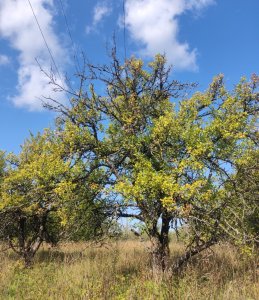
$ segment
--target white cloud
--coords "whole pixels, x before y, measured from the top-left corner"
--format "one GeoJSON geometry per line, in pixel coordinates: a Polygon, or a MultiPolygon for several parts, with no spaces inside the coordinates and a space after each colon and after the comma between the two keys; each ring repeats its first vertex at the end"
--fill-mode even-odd
{"type": "Polygon", "coordinates": [[[93,23],[96,24],[102,20],[105,16],[109,15],[111,11],[110,7],[108,7],[108,5],[104,3],[100,3],[95,6],[94,11],[93,23]]]}
{"type": "Polygon", "coordinates": [[[187,42],[182,43],[178,40],[179,26],[178,17],[189,10],[199,10],[213,3],[213,0],[126,0],[125,9],[126,9],[125,22],[127,29],[128,29],[133,40],[142,44],[141,53],[151,57],[158,53],[166,53],[168,61],[177,69],[186,69],[195,70],[197,69],[196,56],[196,50],[191,50],[187,42]]]}
{"type": "MultiPolygon", "coordinates": [[[[49,81],[40,70],[34,58],[39,59],[41,65],[44,70],[49,70],[52,63],[47,49],[36,23],[28,2],[23,0],[1,0],[0,5],[0,37],[7,40],[12,48],[19,52],[18,60],[19,64],[18,75],[17,94],[11,98],[15,105],[21,107],[26,107],[30,110],[41,110],[41,101],[37,98],[43,96],[57,98],[48,82],[49,81]]],[[[67,54],[60,42],[54,31],[53,24],[53,0],[30,0],[41,27],[57,65],[59,65],[67,59],[67,54]]]]}
{"type": "Polygon", "coordinates": [[[0,67],[2,65],[6,65],[10,63],[10,60],[8,56],[0,54],[0,67]]]}
{"type": "Polygon", "coordinates": [[[91,25],[90,26],[86,26],[86,33],[89,33],[93,31],[96,27],[106,16],[110,15],[110,14],[112,11],[111,7],[105,2],[100,2],[96,4],[93,11],[93,20],[91,25]]]}

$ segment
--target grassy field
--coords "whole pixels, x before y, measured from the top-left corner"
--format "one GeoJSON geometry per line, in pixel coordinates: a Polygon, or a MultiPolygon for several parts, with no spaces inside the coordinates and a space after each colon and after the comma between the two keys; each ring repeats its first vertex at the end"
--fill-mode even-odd
{"type": "MultiPolygon", "coordinates": [[[[221,245],[193,260],[187,267],[183,275],[171,278],[167,276],[160,280],[155,280],[151,270],[148,253],[144,250],[146,242],[130,241],[122,241],[111,244],[107,247],[97,248],[88,248],[86,244],[66,244],[50,250],[44,249],[38,253],[34,267],[30,269],[24,269],[22,265],[12,253],[0,253],[0,299],[205,299],[227,299],[231,300],[240,299],[259,299],[259,288],[257,262],[255,258],[244,259],[238,255],[234,249],[226,245],[221,245]]],[[[183,246],[179,244],[171,245],[172,253],[172,259],[183,251],[183,246]]]]}

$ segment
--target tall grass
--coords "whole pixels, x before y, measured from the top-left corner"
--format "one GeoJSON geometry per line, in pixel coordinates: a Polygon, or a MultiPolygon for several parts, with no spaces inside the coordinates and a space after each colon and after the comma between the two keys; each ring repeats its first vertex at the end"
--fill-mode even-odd
{"type": "MultiPolygon", "coordinates": [[[[0,299],[108,299],[213,299],[233,300],[238,299],[259,299],[259,291],[257,261],[256,257],[243,258],[231,247],[227,245],[219,245],[201,256],[197,257],[188,265],[183,273],[176,277],[165,276],[159,280],[155,280],[151,270],[148,252],[144,250],[147,242],[129,241],[122,241],[112,244],[105,248],[87,248],[85,244],[65,244],[49,250],[43,249],[37,255],[34,267],[30,269],[24,269],[22,263],[18,261],[16,256],[11,253],[0,253],[0,299]]],[[[184,247],[180,244],[171,244],[172,259],[182,253],[184,247]]]]}

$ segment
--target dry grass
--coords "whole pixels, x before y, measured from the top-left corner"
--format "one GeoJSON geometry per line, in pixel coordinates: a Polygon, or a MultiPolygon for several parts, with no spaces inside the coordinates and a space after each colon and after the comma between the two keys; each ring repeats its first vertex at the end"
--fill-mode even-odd
{"type": "MultiPolygon", "coordinates": [[[[243,259],[230,246],[222,245],[214,248],[212,252],[208,252],[201,257],[195,258],[180,277],[166,278],[159,281],[155,280],[151,271],[148,254],[144,249],[145,243],[136,241],[123,241],[113,244],[106,248],[86,248],[86,244],[66,244],[51,250],[44,249],[37,255],[34,267],[26,270],[13,254],[0,253],[0,299],[102,299],[205,299],[222,299],[226,300],[245,299],[259,299],[258,271],[255,258],[243,259]]],[[[183,246],[175,243],[172,247],[172,256],[178,256],[183,250],[183,246]]]]}

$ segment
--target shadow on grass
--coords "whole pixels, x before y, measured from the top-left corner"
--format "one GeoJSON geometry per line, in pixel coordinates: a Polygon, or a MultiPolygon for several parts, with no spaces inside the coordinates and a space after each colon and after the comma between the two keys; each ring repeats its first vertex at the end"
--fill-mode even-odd
{"type": "Polygon", "coordinates": [[[133,266],[133,265],[128,266],[124,265],[126,266],[122,266],[119,271],[120,274],[125,277],[130,277],[136,275],[140,272],[140,270],[137,266],[133,266]]]}
{"type": "MultiPolygon", "coordinates": [[[[58,250],[41,250],[36,253],[33,263],[33,264],[42,263],[57,263],[55,264],[64,263],[71,263],[87,258],[87,259],[91,258],[90,256],[83,253],[79,251],[68,253],[58,250]]],[[[13,252],[9,252],[11,253],[8,253],[8,259],[15,262],[22,258],[21,257],[21,256],[13,252]]]]}
{"type": "Polygon", "coordinates": [[[65,252],[57,249],[51,250],[53,249],[49,250],[41,250],[36,254],[35,259],[35,263],[58,263],[56,264],[63,263],[71,263],[82,260],[88,258],[86,259],[92,258],[88,255],[87,255],[81,251],[65,252]]]}

